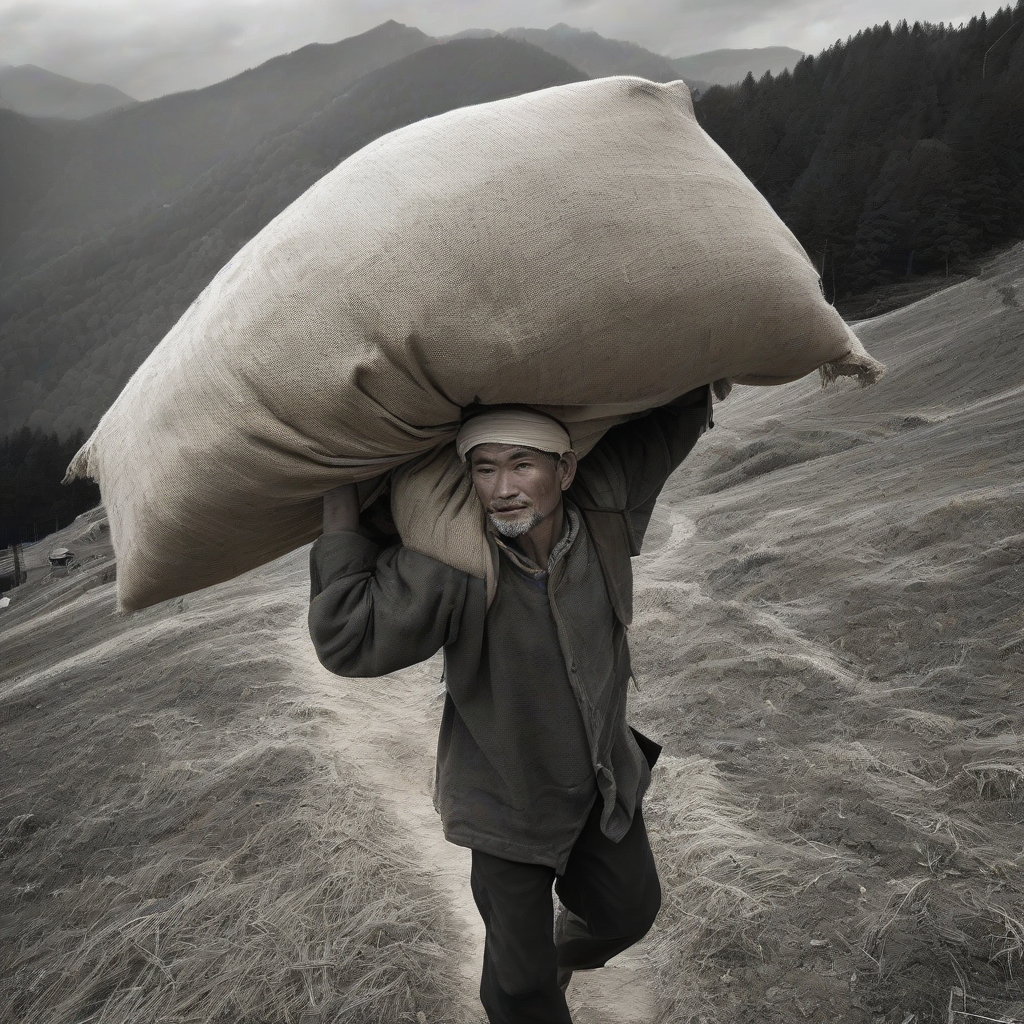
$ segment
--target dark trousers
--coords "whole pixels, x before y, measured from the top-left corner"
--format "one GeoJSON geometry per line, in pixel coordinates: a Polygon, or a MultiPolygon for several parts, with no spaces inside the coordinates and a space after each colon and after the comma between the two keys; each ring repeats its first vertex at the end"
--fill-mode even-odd
{"type": "Polygon", "coordinates": [[[557,877],[554,868],[510,861],[474,850],[472,856],[471,887],[487,931],[480,996],[492,1024],[573,1024],[564,995],[558,983],[558,969],[580,970],[598,968],[646,935],[660,909],[661,891],[640,808],[636,810],[631,827],[619,844],[611,841],[600,832],[601,801],[597,802],[572,850],[564,874],[557,877]],[[571,912],[556,944],[553,935],[552,882],[562,904],[571,912]]]}

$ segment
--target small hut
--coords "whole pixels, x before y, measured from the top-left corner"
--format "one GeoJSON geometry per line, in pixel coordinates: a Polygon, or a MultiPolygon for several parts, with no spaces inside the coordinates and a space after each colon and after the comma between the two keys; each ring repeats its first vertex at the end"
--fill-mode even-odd
{"type": "Polygon", "coordinates": [[[48,557],[50,565],[51,575],[67,575],[71,569],[77,565],[74,554],[68,549],[63,547],[52,550],[48,557]]]}

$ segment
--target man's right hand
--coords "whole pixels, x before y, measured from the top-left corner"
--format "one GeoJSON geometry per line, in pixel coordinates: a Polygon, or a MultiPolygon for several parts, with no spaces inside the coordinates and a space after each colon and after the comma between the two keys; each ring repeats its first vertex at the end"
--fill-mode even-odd
{"type": "Polygon", "coordinates": [[[323,497],[323,533],[341,531],[357,531],[359,524],[360,505],[357,484],[344,484],[325,493],[323,497]]]}

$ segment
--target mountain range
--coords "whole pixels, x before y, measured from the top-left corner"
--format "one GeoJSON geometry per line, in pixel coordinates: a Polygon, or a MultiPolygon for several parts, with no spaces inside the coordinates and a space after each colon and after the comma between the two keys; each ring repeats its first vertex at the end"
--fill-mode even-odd
{"type": "Polygon", "coordinates": [[[81,119],[138,102],[120,90],[109,85],[84,83],[52,72],[32,64],[15,66],[0,64],[0,107],[29,116],[81,119]]]}
{"type": "MultiPolygon", "coordinates": [[[[803,55],[801,51],[786,47],[743,49],[723,49],[674,58],[662,56],[635,43],[605,38],[594,32],[559,23],[549,29],[511,28],[500,34],[532,43],[568,61],[591,77],[600,77],[611,74],[628,74],[663,82],[681,78],[697,93],[713,85],[727,85],[741,82],[748,73],[758,80],[768,71],[776,75],[793,68],[803,55]]],[[[500,33],[486,29],[469,29],[448,38],[490,38],[500,33]]]]}
{"type": "MultiPolygon", "coordinates": [[[[693,90],[702,90],[713,84],[725,85],[739,82],[750,72],[758,79],[767,71],[777,74],[795,64],[803,54],[789,47],[719,50],[676,58],[665,57],[634,43],[602,37],[597,33],[560,23],[548,29],[510,28],[501,33],[490,29],[471,29],[449,36],[432,38],[418,32],[423,41],[438,43],[460,38],[492,38],[498,35],[531,43],[573,64],[591,78],[617,74],[631,74],[657,81],[670,81],[682,77],[693,90]]],[[[82,119],[139,102],[113,86],[80,82],[30,64],[16,66],[0,65],[0,107],[28,116],[82,119]]],[[[307,71],[318,64],[326,69],[341,42],[333,45],[312,44],[296,52],[305,54],[307,71]]],[[[288,54],[265,63],[259,68],[278,67],[295,55],[288,54]]],[[[227,80],[246,86],[248,72],[227,80]]],[[[264,73],[257,77],[268,83],[272,77],[264,73]]]]}
{"type": "MultiPolygon", "coordinates": [[[[303,47],[215,85],[126,106],[78,121],[34,118],[0,110],[0,434],[28,424],[64,434],[92,426],[135,369],[222,265],[281,210],[342,159],[389,130],[447,110],[601,75],[630,72],[664,80],[678,77],[680,69],[652,52],[560,25],[548,30],[470,31],[444,42],[391,20],[349,40],[303,47]]],[[[785,72],[701,92],[694,103],[699,122],[760,188],[821,268],[829,298],[845,301],[867,289],[925,271],[956,272],[965,260],[1024,232],[1024,134],[1016,130],[1024,113],[1024,39],[1010,10],[955,30],[937,26],[880,25],[785,72]]],[[[727,52],[692,66],[710,77],[733,59],[727,52]]]]}
{"type": "MultiPolygon", "coordinates": [[[[634,75],[661,82],[672,81],[682,77],[671,59],[653,52],[635,43],[602,37],[596,32],[578,29],[562,22],[546,30],[530,28],[510,28],[499,35],[530,43],[569,62],[590,77],[600,77],[617,74],[634,75]]],[[[449,38],[493,38],[500,34],[490,30],[470,30],[449,38]]],[[[707,86],[708,82],[687,78],[687,84],[693,89],[698,90],[707,86]]],[[[743,73],[735,81],[743,79],[743,73]]]]}

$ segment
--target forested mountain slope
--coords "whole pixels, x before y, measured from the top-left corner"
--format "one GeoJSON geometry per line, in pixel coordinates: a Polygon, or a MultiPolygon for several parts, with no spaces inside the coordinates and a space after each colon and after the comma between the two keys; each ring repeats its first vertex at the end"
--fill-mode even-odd
{"type": "Polygon", "coordinates": [[[169,95],[78,123],[53,126],[60,170],[34,211],[31,229],[5,255],[6,272],[0,281],[91,240],[140,209],[171,200],[190,187],[197,177],[222,160],[249,153],[259,140],[310,117],[363,76],[433,43],[429,36],[391,20],[366,33],[329,45],[312,44],[207,88],[169,95]]]}
{"type": "Polygon", "coordinates": [[[821,268],[828,298],[840,301],[871,286],[918,272],[954,270],[962,259],[1024,235],[1024,0],[1019,0],[1014,11],[1006,7],[990,19],[980,16],[961,29],[917,24],[876,27],[797,64],[793,72],[705,92],[697,105],[701,124],[739,164],[787,222],[821,268]]]}
{"type": "Polygon", "coordinates": [[[13,111],[0,108],[0,281],[4,272],[3,257],[6,249],[30,222],[34,203],[43,195],[55,176],[61,156],[57,139],[52,131],[13,111]]]}
{"type": "Polygon", "coordinates": [[[0,299],[0,387],[5,395],[0,431],[28,423],[66,433],[81,425],[90,430],[134,370],[222,265],[251,237],[318,178],[371,140],[398,127],[461,106],[497,99],[585,78],[577,69],[531,45],[499,37],[461,40],[424,49],[364,77],[309,119],[269,135],[251,150],[220,163],[171,204],[152,203],[131,218],[23,279],[0,299]]]}
{"type": "Polygon", "coordinates": [[[0,106],[29,116],[77,119],[89,117],[138,102],[134,99],[111,85],[86,83],[57,74],[32,64],[14,66],[0,66],[0,106]]]}

